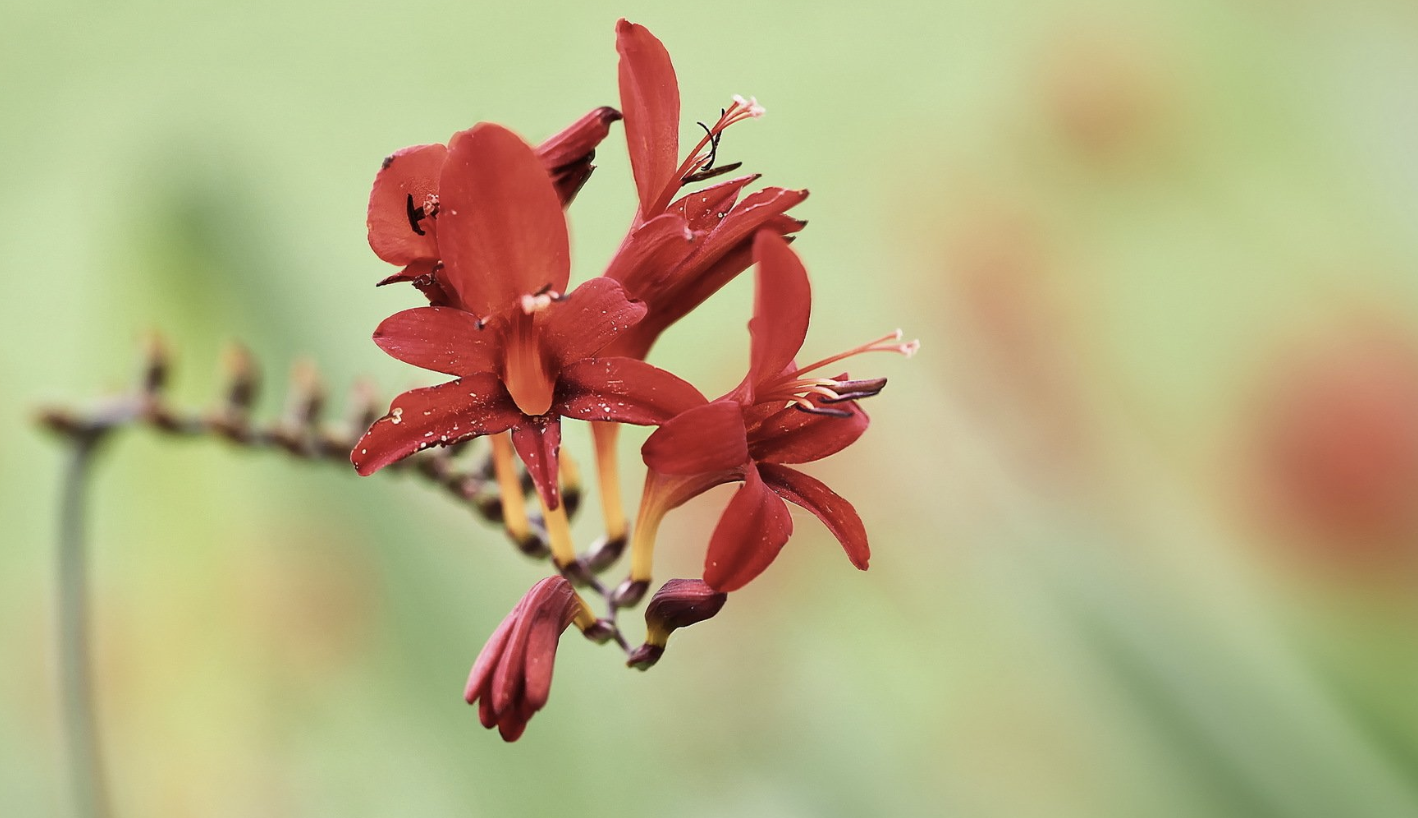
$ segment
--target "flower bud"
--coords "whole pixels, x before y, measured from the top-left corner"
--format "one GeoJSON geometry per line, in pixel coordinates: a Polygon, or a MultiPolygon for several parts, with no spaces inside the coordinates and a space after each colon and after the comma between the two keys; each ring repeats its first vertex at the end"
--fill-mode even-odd
{"type": "Polygon", "coordinates": [[[671,579],[656,592],[646,609],[647,636],[646,643],[632,653],[627,662],[629,666],[644,670],[656,663],[662,655],[670,635],[674,630],[692,625],[713,617],[721,610],[727,599],[727,593],[716,592],[700,579],[671,579]]]}
{"type": "Polygon", "coordinates": [[[511,742],[520,737],[531,717],[545,705],[548,699],[556,652],[560,637],[583,607],[570,583],[559,575],[543,579],[534,585],[498,627],[485,645],[472,668],[465,690],[465,701],[479,704],[479,718],[485,728],[497,727],[504,740],[511,742]]]}

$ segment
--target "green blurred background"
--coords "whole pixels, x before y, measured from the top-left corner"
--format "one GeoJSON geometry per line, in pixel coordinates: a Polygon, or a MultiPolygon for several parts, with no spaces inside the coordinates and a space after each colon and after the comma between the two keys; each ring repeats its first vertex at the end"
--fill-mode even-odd
{"type": "MultiPolygon", "coordinates": [[[[852,370],[891,378],[863,442],[813,471],[856,502],[874,538],[873,570],[859,575],[810,516],[777,563],[711,622],[677,636],[663,664],[643,675],[577,637],[563,640],[551,702],[518,744],[505,746],[459,698],[467,669],[489,631],[541,573],[492,530],[422,485],[131,433],[109,451],[95,481],[91,513],[100,717],[118,815],[1040,816],[1418,816],[1418,141],[1418,8],[1398,0],[722,3],[405,4],[363,9],[340,3],[15,3],[0,9],[0,262],[6,273],[0,414],[0,637],[0,815],[51,815],[67,811],[52,648],[54,519],[61,453],[29,420],[41,402],[84,402],[124,383],[143,332],[161,329],[178,353],[174,392],[186,406],[211,403],[223,344],[243,339],[268,369],[267,417],[279,411],[282,371],[309,355],[337,391],[366,374],[391,393],[428,379],[384,357],[367,339],[380,318],[419,301],[413,290],[372,287],[388,271],[364,243],[365,197],[383,155],[491,119],[538,140],[597,104],[617,104],[613,23],[627,15],[663,38],[678,66],[687,120],[712,118],[733,92],[758,96],[769,115],[729,132],[722,153],[780,185],[811,188],[799,248],[815,278],[815,323],[804,354],[830,353],[901,326],[923,343],[914,361],[877,357],[852,370]]],[[[666,337],[652,358],[717,394],[743,373],[750,292],[747,276],[666,337]]],[[[597,274],[623,235],[634,203],[620,129],[571,212],[576,278],[597,274]]],[[[694,576],[724,492],[673,514],[661,536],[660,576],[694,576]]],[[[576,528],[584,545],[597,528],[592,504],[576,528]]],[[[584,429],[567,442],[589,462],[584,429]]]]}

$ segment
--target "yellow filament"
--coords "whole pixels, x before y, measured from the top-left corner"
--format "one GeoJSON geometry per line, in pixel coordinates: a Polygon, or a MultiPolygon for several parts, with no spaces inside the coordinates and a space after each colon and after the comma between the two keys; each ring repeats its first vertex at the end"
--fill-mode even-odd
{"type": "Polygon", "coordinates": [[[510,432],[491,436],[494,468],[501,498],[502,513],[504,526],[509,535],[516,541],[521,542],[525,540],[530,530],[522,487],[515,465],[513,449],[510,439],[510,432]]]}
{"type": "Polygon", "coordinates": [[[577,557],[570,530],[564,504],[560,502],[555,510],[550,509],[541,501],[545,525],[555,564],[559,567],[564,567],[574,563],[577,557]]]}
{"type": "Polygon", "coordinates": [[[559,478],[563,494],[570,492],[579,492],[582,484],[580,470],[575,461],[564,448],[559,454],[559,478]]]}
{"type": "Polygon", "coordinates": [[[626,522],[620,488],[617,449],[619,424],[607,422],[596,422],[591,425],[597,465],[597,476],[606,535],[609,541],[624,537],[626,533],[626,522]]]}
{"type": "Polygon", "coordinates": [[[630,576],[631,580],[648,582],[652,577],[655,540],[660,523],[669,509],[661,496],[661,482],[652,470],[647,476],[639,511],[631,542],[631,557],[630,576]]]}

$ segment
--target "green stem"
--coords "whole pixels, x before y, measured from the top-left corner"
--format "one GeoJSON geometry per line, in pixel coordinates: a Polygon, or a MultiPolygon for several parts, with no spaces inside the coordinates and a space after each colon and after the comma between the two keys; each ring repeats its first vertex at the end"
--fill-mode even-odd
{"type": "Polygon", "coordinates": [[[75,814],[84,818],[107,818],[110,814],[97,736],[89,642],[89,622],[84,522],[85,489],[94,454],[104,435],[101,429],[91,433],[73,436],[71,457],[64,473],[59,526],[58,557],[58,647],[63,718],[67,741],[75,814]]]}

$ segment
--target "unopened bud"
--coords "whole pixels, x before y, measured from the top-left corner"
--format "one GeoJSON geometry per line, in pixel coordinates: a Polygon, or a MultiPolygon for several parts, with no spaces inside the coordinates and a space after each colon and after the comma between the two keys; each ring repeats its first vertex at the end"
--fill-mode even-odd
{"type": "Polygon", "coordinates": [[[148,335],[144,342],[140,387],[143,394],[151,396],[161,393],[167,384],[171,360],[167,346],[160,335],[155,332],[148,335]]]}
{"type": "Polygon", "coordinates": [[[308,361],[299,361],[292,368],[288,401],[286,409],[286,421],[293,430],[310,430],[318,423],[325,404],[325,391],[324,386],[314,365],[308,361]]]}
{"type": "Polygon", "coordinates": [[[627,666],[636,669],[644,671],[656,664],[664,653],[664,647],[647,644],[643,644],[634,650],[627,658],[627,666]]]}
{"type": "Polygon", "coordinates": [[[604,644],[613,638],[615,634],[615,627],[610,621],[603,619],[597,619],[594,624],[583,629],[583,635],[588,639],[598,644],[604,644]]]}
{"type": "Polygon", "coordinates": [[[648,582],[643,580],[633,580],[628,578],[620,584],[612,594],[611,603],[618,608],[626,608],[633,607],[639,603],[648,589],[648,582]]]}
{"type": "Polygon", "coordinates": [[[225,402],[224,409],[233,416],[243,416],[251,410],[257,398],[259,387],[259,374],[250,351],[242,345],[234,344],[228,347],[224,355],[223,365],[227,382],[224,398],[225,402]]]}
{"type": "Polygon", "coordinates": [[[593,543],[587,554],[583,559],[589,569],[594,572],[599,572],[608,568],[620,558],[627,544],[627,537],[623,535],[618,537],[603,536],[593,543]]]}
{"type": "Polygon", "coordinates": [[[721,610],[727,599],[727,594],[715,591],[704,581],[697,579],[672,579],[657,591],[646,608],[645,615],[647,626],[647,644],[663,647],[667,644],[670,633],[677,629],[689,626],[713,617],[721,610]]]}

